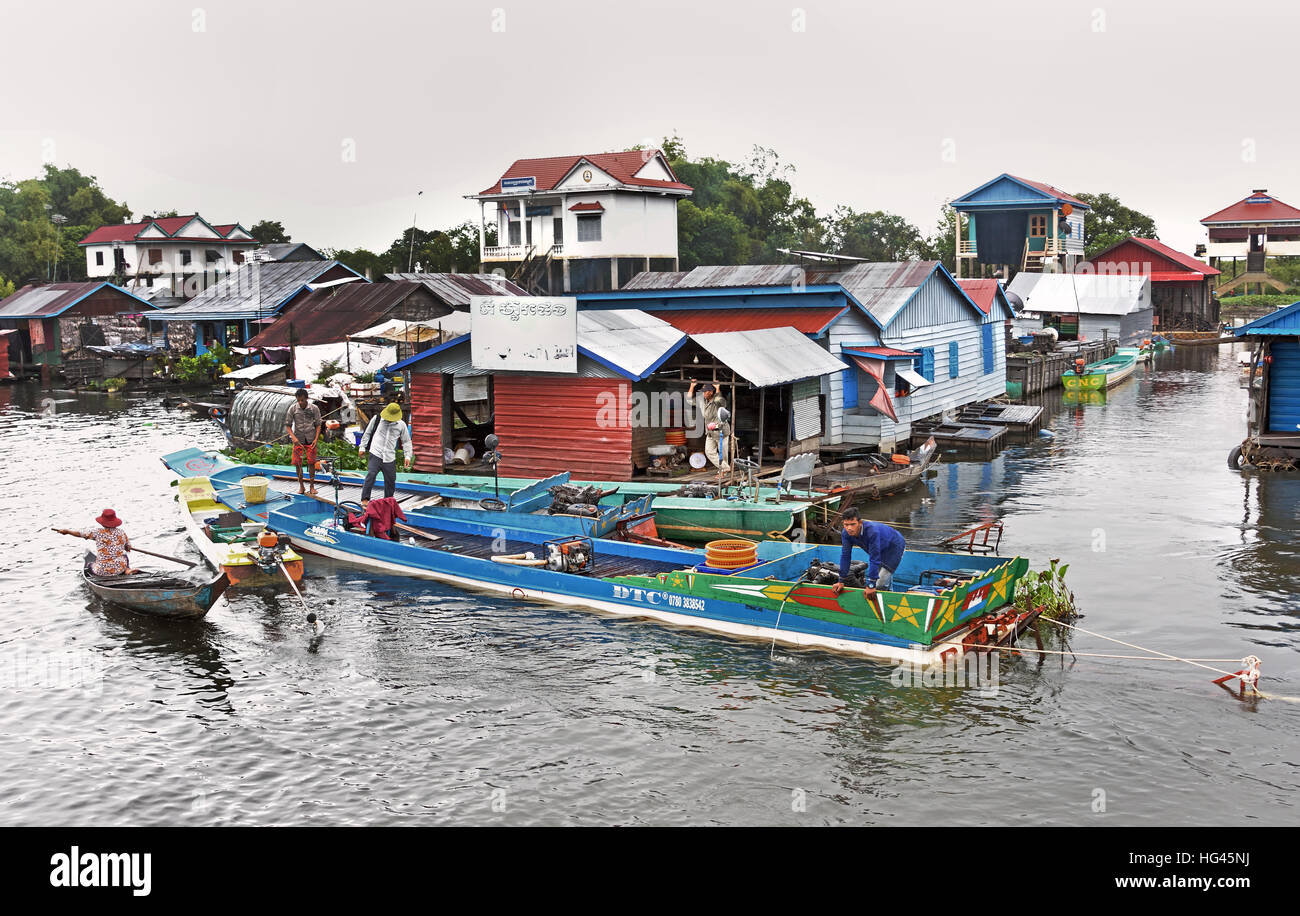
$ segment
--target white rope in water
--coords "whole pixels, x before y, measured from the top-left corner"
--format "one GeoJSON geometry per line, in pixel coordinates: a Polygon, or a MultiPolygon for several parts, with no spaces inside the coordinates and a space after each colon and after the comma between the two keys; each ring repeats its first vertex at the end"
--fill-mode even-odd
{"type": "MultiPolygon", "coordinates": [[[[1040,616],[1040,619],[1062,627],[1109,641],[1159,657],[1144,660],[1162,660],[1183,662],[1230,678],[1239,676],[1239,672],[1227,671],[1202,663],[1204,660],[1181,657],[1128,642],[1047,617],[1040,616]]],[[[1300,697],[1283,696],[1264,693],[1255,684],[1247,683],[1243,679],[1242,684],[1250,689],[1253,695],[1265,699],[1274,699],[1294,703],[1300,703],[1300,697]]],[[[1016,649],[1022,652],[1049,651],[1036,649],[1016,649]]],[[[1258,659],[1251,658],[1258,666],[1258,659]]],[[[1070,653],[1080,655],[1085,653],[1070,653]]],[[[1099,654],[1095,657],[1105,657],[1099,654]]]]}

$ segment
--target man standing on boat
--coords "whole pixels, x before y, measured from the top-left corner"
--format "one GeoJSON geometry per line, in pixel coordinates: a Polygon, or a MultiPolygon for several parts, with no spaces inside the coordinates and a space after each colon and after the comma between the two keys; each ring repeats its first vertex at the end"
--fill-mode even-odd
{"type": "Polygon", "coordinates": [[[695,390],[698,382],[693,379],[688,389],[687,400],[695,399],[697,409],[705,427],[706,440],[705,447],[706,456],[713,465],[723,471],[731,470],[728,456],[731,450],[731,437],[726,420],[719,413],[725,405],[725,399],[719,396],[715,385],[706,382],[701,388],[699,397],[695,398],[695,390]],[[720,449],[720,438],[726,435],[725,455],[720,449]]]}
{"type": "Polygon", "coordinates": [[[866,590],[870,592],[877,588],[889,590],[892,584],[892,577],[900,562],[905,550],[905,539],[894,529],[886,525],[862,520],[857,509],[850,507],[841,514],[842,526],[842,548],[840,564],[840,581],[833,586],[833,592],[838,595],[844,589],[844,581],[849,576],[853,547],[858,546],[868,554],[869,565],[865,578],[866,590]]]}
{"type": "Polygon", "coordinates": [[[289,408],[286,418],[286,429],[293,444],[292,462],[296,469],[300,495],[308,491],[304,488],[303,475],[303,461],[307,462],[309,468],[310,484],[310,494],[316,495],[315,474],[317,459],[317,444],[321,427],[322,417],[319,407],[309,404],[308,391],[300,388],[295,393],[296,403],[289,408]]]}
{"type": "Polygon", "coordinates": [[[399,403],[391,400],[379,414],[371,419],[360,442],[358,454],[363,457],[368,456],[367,474],[362,487],[361,500],[363,504],[368,503],[377,474],[382,470],[384,478],[384,497],[390,498],[394,496],[396,480],[396,448],[400,440],[405,457],[405,469],[409,470],[413,461],[412,442],[408,426],[403,420],[403,412],[399,403]]]}

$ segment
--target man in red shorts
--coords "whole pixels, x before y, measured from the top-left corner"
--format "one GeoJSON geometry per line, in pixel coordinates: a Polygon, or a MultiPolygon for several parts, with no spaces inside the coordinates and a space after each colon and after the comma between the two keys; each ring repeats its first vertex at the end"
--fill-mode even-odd
{"type": "Polygon", "coordinates": [[[299,389],[295,395],[297,403],[289,408],[286,419],[286,430],[293,443],[292,462],[296,469],[300,493],[316,494],[315,475],[317,460],[317,445],[322,419],[320,409],[315,405],[309,404],[308,393],[305,389],[299,389]],[[303,475],[303,463],[305,459],[309,468],[310,490],[304,488],[303,475]]]}

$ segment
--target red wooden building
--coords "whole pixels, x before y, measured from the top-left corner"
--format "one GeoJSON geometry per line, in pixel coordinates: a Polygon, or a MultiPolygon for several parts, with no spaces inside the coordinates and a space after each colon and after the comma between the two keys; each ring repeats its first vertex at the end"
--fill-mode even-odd
{"type": "Polygon", "coordinates": [[[1150,280],[1154,331],[1209,330],[1217,326],[1219,319],[1219,305],[1214,293],[1214,285],[1221,271],[1191,256],[1175,250],[1157,240],[1132,237],[1116,244],[1085,261],[1097,274],[1123,274],[1147,276],[1150,280]]]}

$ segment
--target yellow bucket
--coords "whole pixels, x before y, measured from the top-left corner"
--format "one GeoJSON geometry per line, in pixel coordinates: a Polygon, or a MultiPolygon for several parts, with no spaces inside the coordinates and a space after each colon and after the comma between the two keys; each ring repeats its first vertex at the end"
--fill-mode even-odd
{"type": "Polygon", "coordinates": [[[249,476],[240,480],[243,491],[246,504],[261,503],[265,501],[270,481],[264,476],[249,476]]]}

